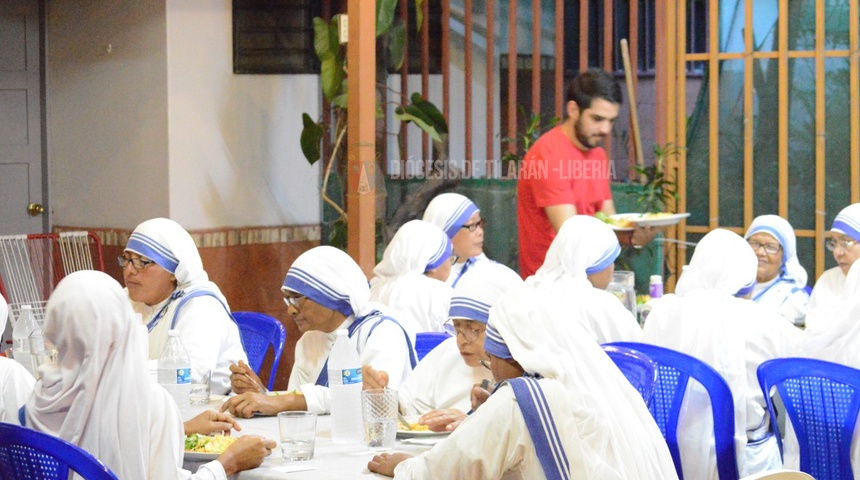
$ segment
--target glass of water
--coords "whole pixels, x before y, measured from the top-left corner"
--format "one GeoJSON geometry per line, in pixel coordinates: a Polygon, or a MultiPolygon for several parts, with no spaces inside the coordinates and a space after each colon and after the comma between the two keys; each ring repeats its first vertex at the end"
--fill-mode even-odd
{"type": "Polygon", "coordinates": [[[397,428],[397,418],[399,407],[397,391],[392,389],[372,389],[362,391],[362,411],[367,448],[372,451],[388,451],[394,448],[397,428]]]}
{"type": "Polygon", "coordinates": [[[315,441],[317,416],[315,413],[303,412],[282,412],[277,414],[279,429],[281,450],[283,459],[289,461],[303,461],[312,459],[314,451],[315,441]]]}

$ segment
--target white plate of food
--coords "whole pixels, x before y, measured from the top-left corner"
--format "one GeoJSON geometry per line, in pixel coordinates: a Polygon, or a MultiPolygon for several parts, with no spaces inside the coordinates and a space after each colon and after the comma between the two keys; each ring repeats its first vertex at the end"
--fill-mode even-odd
{"type": "Polygon", "coordinates": [[[221,435],[210,436],[199,434],[194,434],[185,437],[185,445],[184,456],[186,460],[197,461],[209,461],[217,459],[219,455],[236,440],[236,437],[221,435]]]}
{"type": "Polygon", "coordinates": [[[451,433],[449,431],[437,432],[432,431],[425,425],[417,423],[419,416],[407,416],[404,419],[410,422],[411,431],[404,426],[402,422],[398,421],[398,427],[396,435],[396,439],[406,439],[432,437],[445,436],[451,433]]]}
{"type": "Polygon", "coordinates": [[[630,213],[616,214],[609,216],[608,222],[613,229],[618,230],[632,230],[634,225],[655,227],[675,225],[685,218],[690,216],[690,213],[667,213],[630,213]]]}

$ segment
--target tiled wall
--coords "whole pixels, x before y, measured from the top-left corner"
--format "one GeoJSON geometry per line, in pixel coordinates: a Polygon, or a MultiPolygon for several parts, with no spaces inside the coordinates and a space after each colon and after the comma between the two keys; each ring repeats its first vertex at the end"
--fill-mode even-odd
{"type": "MultiPolygon", "coordinates": [[[[288,316],[280,289],[289,266],[301,253],[320,244],[320,225],[300,226],[233,228],[190,232],[200,252],[204,266],[211,280],[218,285],[226,297],[232,311],[255,311],[265,313],[279,319],[287,330],[287,340],[278,369],[275,389],[286,389],[294,358],[295,345],[300,335],[293,321],[288,316]]],[[[121,255],[131,231],[80,227],[55,227],[55,231],[88,230],[94,233],[101,239],[106,272],[122,284],[122,271],[115,259],[121,255]]],[[[262,369],[263,373],[269,371],[272,359],[267,358],[262,369]]],[[[267,376],[263,374],[263,380],[267,382],[267,376]]]]}

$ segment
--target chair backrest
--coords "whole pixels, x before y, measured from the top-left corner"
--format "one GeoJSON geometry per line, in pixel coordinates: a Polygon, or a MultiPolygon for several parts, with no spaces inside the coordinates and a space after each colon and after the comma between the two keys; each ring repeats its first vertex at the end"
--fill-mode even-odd
{"type": "Polygon", "coordinates": [[[416,334],[416,340],[415,349],[419,361],[443,341],[451,337],[451,335],[446,332],[420,332],[416,334]]]}
{"type": "Polygon", "coordinates": [[[648,344],[631,342],[614,342],[606,345],[626,347],[643,353],[658,365],[658,372],[654,395],[649,408],[668,445],[680,480],[684,479],[677,437],[679,416],[690,377],[699,382],[709,394],[712,408],[716,456],[718,473],[721,480],[737,480],[739,477],[734,439],[734,409],[732,393],[727,383],[718,372],[704,362],[689,355],[666,348],[648,344]]]}
{"type": "Polygon", "coordinates": [[[0,423],[0,479],[7,480],[67,480],[71,469],[86,480],[117,480],[117,476],[99,460],[89,453],[75,445],[57,437],[16,425],[0,423]]]}
{"type": "Polygon", "coordinates": [[[628,348],[615,345],[604,345],[603,349],[620,370],[627,379],[638,391],[647,405],[650,405],[653,396],[657,378],[657,364],[646,355],[638,351],[628,348]]]}
{"type": "MultiPolygon", "coordinates": [[[[800,460],[800,469],[820,480],[839,479],[855,479],[851,464],[851,445],[860,407],[860,370],[827,361],[804,358],[783,358],[766,361],[759,366],[757,374],[767,405],[773,428],[778,430],[772,399],[769,394],[775,386],[784,404],[787,415],[795,432],[799,446],[800,460]]],[[[776,435],[780,445],[782,451],[781,435],[776,435]]]]}
{"type": "Polygon", "coordinates": [[[279,363],[287,336],[286,330],[279,320],[268,315],[256,312],[239,311],[232,314],[239,328],[243,345],[249,360],[249,365],[259,377],[261,368],[269,346],[273,348],[274,356],[268,382],[268,390],[273,389],[279,363]]]}

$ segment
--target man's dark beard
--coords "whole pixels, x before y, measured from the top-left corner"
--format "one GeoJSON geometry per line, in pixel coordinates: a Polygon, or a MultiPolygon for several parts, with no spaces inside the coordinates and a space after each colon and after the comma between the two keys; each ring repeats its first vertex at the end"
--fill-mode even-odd
{"type": "Polygon", "coordinates": [[[602,138],[596,143],[591,143],[588,138],[582,133],[581,122],[581,115],[574,124],[574,134],[579,142],[588,149],[592,149],[598,147],[602,142],[602,138]]]}

